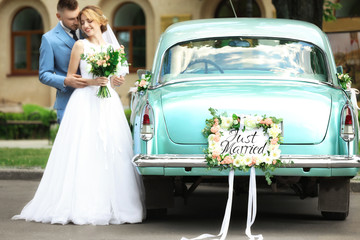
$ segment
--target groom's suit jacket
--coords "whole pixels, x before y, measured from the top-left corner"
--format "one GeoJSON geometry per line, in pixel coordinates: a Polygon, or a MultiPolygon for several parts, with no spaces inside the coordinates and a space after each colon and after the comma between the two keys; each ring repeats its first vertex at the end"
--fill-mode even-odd
{"type": "Polygon", "coordinates": [[[75,40],[68,35],[62,27],[59,21],[56,27],[44,34],[42,38],[40,49],[39,72],[39,78],[42,83],[53,87],[57,89],[56,98],[54,108],[63,112],[72,93],[74,89],[71,87],[64,87],[64,81],[67,74],[70,57],[72,48],[75,42],[75,40]]]}

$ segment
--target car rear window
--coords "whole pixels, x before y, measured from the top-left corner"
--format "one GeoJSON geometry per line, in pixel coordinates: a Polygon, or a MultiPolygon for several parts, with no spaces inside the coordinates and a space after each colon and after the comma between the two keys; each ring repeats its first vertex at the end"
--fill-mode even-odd
{"type": "Polygon", "coordinates": [[[285,39],[261,38],[250,38],[232,37],[230,38],[219,38],[205,39],[183,42],[173,46],[166,51],[162,62],[160,82],[163,83],[178,79],[196,77],[212,77],[218,75],[247,76],[268,75],[284,77],[296,77],[309,79],[309,78],[321,81],[327,81],[327,68],[324,54],[318,47],[309,43],[300,41],[285,39]]]}

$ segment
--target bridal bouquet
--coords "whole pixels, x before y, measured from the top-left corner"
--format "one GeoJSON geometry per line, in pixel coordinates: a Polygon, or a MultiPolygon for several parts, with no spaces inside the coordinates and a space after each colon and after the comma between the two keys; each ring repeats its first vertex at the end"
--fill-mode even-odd
{"type": "MultiPolygon", "coordinates": [[[[126,56],[123,45],[120,49],[114,49],[111,45],[104,51],[98,52],[96,53],[94,48],[94,53],[90,54],[81,54],[81,59],[86,61],[88,63],[87,70],[95,76],[98,77],[108,77],[111,75],[122,75],[128,73],[128,70],[123,70],[128,67],[126,56]]],[[[109,90],[107,86],[100,86],[97,96],[100,98],[106,98],[111,96],[109,90]]]]}

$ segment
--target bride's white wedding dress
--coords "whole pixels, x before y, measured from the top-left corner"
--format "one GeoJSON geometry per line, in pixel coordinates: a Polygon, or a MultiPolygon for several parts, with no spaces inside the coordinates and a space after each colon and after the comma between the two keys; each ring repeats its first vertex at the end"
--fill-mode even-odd
{"type": "MultiPolygon", "coordinates": [[[[23,219],[30,221],[65,224],[71,222],[75,224],[86,224],[103,225],[141,222],[144,217],[144,209],[143,204],[144,196],[142,181],[131,161],[133,156],[131,135],[120,99],[109,83],[108,88],[110,89],[111,97],[103,99],[96,97],[99,86],[89,86],[75,90],[69,101],[49,158],[44,174],[34,197],[24,208],[20,215],[16,215],[12,219],[23,219]]],[[[81,75],[85,78],[94,78],[86,69],[86,62],[81,59],[80,64],[81,75]]],[[[101,52],[101,47],[93,44],[84,39],[84,54],[93,48],[101,52]]],[[[103,45],[102,50],[107,50],[103,45]]]]}

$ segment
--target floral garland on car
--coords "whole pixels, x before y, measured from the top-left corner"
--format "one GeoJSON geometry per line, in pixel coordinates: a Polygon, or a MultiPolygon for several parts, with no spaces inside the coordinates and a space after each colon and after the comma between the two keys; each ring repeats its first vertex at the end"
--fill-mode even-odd
{"type": "Polygon", "coordinates": [[[146,73],[148,74],[142,74],[140,78],[141,79],[136,80],[135,84],[136,88],[135,92],[147,91],[145,90],[147,90],[149,85],[151,81],[151,77],[152,77],[151,73],[146,73]]]}
{"type": "Polygon", "coordinates": [[[339,82],[341,86],[344,90],[349,89],[351,89],[352,80],[348,73],[344,73],[346,74],[337,74],[337,78],[339,79],[339,82]]]}
{"type": "Polygon", "coordinates": [[[210,168],[217,167],[221,170],[228,168],[243,171],[247,171],[252,167],[260,169],[265,172],[265,177],[268,183],[271,184],[271,172],[282,165],[280,158],[281,151],[279,147],[283,139],[280,126],[282,119],[278,119],[274,117],[244,115],[240,116],[234,114],[229,118],[226,113],[219,115],[215,109],[209,107],[209,110],[213,118],[206,120],[206,127],[202,130],[203,134],[208,140],[208,147],[205,151],[207,164],[210,168]],[[261,154],[255,154],[256,151],[260,152],[260,148],[255,147],[251,148],[254,154],[248,154],[238,153],[239,147],[234,147],[233,152],[227,153],[221,148],[225,141],[220,141],[226,131],[235,134],[236,136],[230,138],[236,139],[239,141],[250,142],[251,137],[253,141],[257,133],[254,133],[243,140],[240,135],[247,131],[261,130],[261,129],[267,141],[261,154]],[[264,148],[268,145],[267,149],[264,148]]]}

